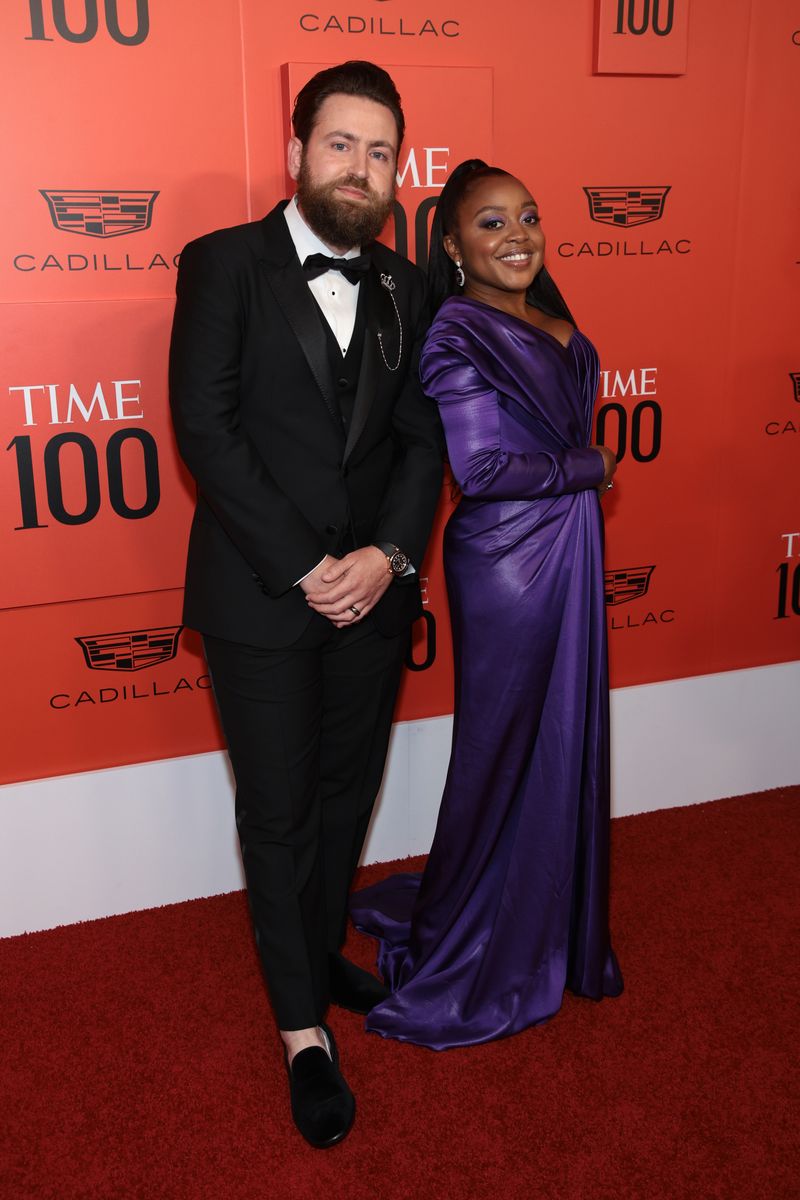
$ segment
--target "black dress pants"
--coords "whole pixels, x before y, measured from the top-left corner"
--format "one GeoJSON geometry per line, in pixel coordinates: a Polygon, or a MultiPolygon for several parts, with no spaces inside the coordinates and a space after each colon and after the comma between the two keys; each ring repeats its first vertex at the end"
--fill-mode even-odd
{"type": "Polygon", "coordinates": [[[408,634],[385,639],[367,622],[341,631],[315,617],[309,632],[292,646],[271,651],[205,636],[206,657],[236,781],[236,818],[257,945],[279,1029],[292,1030],[318,1025],[328,1005],[328,953],[339,949],[345,937],[348,894],[383,773],[395,701],[408,634]]]}

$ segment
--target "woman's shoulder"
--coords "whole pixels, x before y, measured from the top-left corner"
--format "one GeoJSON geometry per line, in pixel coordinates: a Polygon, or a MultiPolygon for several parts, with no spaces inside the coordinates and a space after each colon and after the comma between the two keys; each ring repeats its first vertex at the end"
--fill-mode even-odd
{"type": "Polygon", "coordinates": [[[438,397],[440,393],[449,393],[455,389],[465,393],[478,377],[485,380],[493,376],[491,365],[498,352],[493,335],[477,305],[460,297],[453,297],[446,300],[439,309],[426,336],[420,360],[420,373],[424,388],[430,394],[438,397]]]}
{"type": "Polygon", "coordinates": [[[469,325],[462,320],[460,314],[464,304],[456,297],[445,300],[438,310],[428,330],[424,340],[421,357],[421,363],[423,374],[446,361],[471,357],[470,352],[471,335],[469,325]]]}
{"type": "Polygon", "coordinates": [[[480,313],[476,311],[477,307],[468,300],[458,297],[450,297],[444,301],[434,318],[426,336],[425,349],[428,353],[439,351],[460,352],[469,354],[469,348],[474,342],[481,329],[480,313]]]}
{"type": "Polygon", "coordinates": [[[438,310],[431,325],[431,332],[441,332],[471,326],[478,316],[478,306],[468,299],[458,296],[451,296],[444,301],[438,310]]]}

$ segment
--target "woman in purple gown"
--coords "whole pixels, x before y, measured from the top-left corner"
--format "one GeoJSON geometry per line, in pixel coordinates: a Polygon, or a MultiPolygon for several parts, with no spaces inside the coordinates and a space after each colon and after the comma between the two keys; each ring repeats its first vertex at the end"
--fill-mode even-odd
{"type": "Polygon", "coordinates": [[[440,197],[431,248],[431,285],[447,295],[430,329],[421,360],[422,385],[440,406],[452,472],[463,496],[446,528],[444,550],[456,669],[453,747],[436,833],[424,876],[399,875],[354,895],[351,908],[356,926],[380,938],[379,966],[392,994],[368,1014],[367,1029],[437,1049],[478,1043],[509,1035],[555,1014],[566,989],[595,999],[620,993],[623,982],[609,940],[607,911],[609,807],[608,687],[603,579],[603,530],[598,495],[609,487],[616,464],[611,450],[589,446],[598,376],[598,355],[574,322],[543,264],[544,242],[536,204],[523,184],[504,172],[472,159],[455,170],[440,197]]]}

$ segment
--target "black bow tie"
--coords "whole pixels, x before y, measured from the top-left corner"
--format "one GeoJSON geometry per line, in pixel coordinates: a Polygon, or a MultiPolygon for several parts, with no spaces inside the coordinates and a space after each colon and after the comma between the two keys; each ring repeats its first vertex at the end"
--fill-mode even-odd
{"type": "Polygon", "coordinates": [[[369,270],[371,260],[369,254],[363,254],[349,259],[333,257],[318,253],[306,257],[303,263],[303,270],[308,280],[313,279],[331,270],[340,272],[352,285],[358,284],[360,275],[369,270]]]}

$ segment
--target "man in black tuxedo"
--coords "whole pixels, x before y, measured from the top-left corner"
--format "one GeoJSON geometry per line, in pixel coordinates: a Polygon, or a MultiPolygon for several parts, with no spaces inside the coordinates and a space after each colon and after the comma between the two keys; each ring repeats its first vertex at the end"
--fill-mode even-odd
{"type": "Polygon", "coordinates": [[[260,221],[212,233],[187,245],[181,257],[170,359],[170,395],[178,446],[199,487],[187,563],[184,622],[202,632],[216,699],[236,778],[236,816],[258,949],[283,1043],[295,1122],[314,1146],[335,1145],[351,1127],[355,1102],[340,1071],[335,1039],[323,1019],[329,1002],[364,1013],[387,994],[377,979],[342,957],[348,892],[382,777],[395,697],[411,624],[421,610],[418,575],[441,485],[442,446],[437,413],[418,383],[418,358],[425,327],[424,276],[406,260],[375,241],[391,210],[404,119],[392,78],[371,63],[349,62],[317,74],[297,97],[287,163],[298,194],[260,221]]]}

